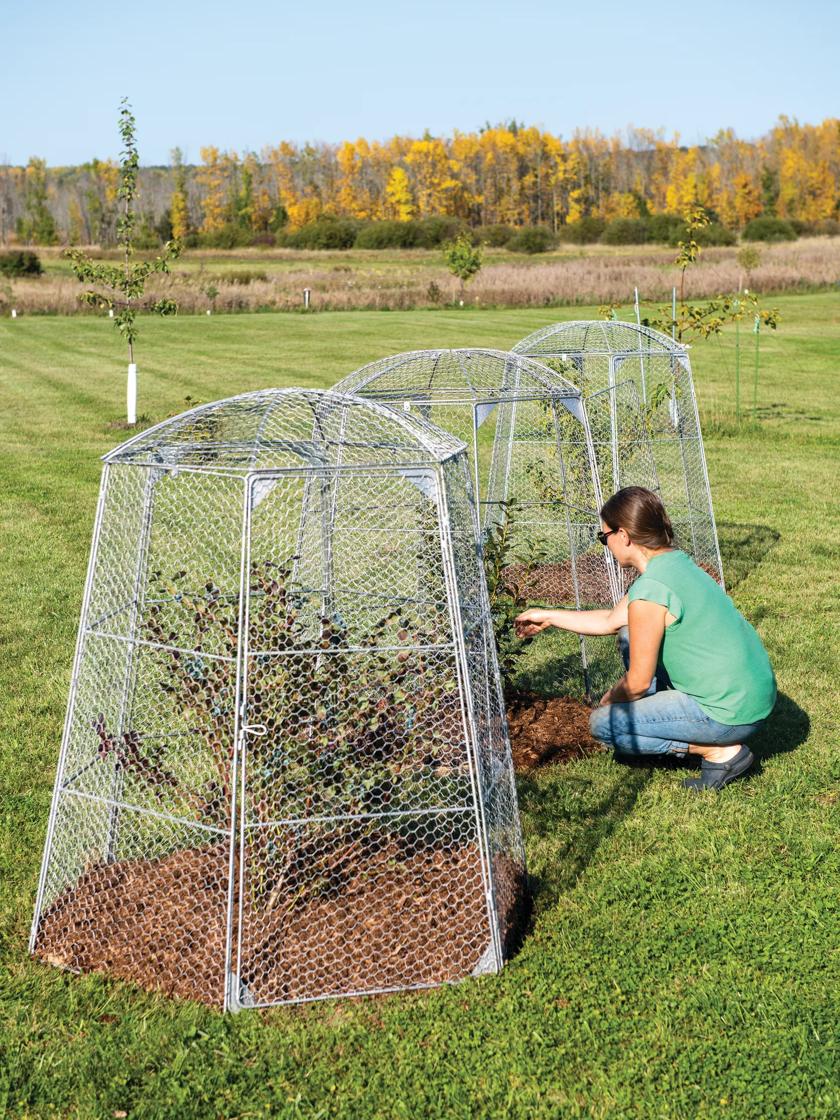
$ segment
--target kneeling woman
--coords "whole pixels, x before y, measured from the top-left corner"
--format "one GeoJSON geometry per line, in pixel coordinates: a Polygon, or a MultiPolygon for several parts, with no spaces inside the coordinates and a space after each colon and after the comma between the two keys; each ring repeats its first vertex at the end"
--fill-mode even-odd
{"type": "Polygon", "coordinates": [[[747,772],[755,759],[745,744],[771,713],[777,696],[773,671],[760,638],[715,580],[693,562],[689,556],[674,547],[672,525],[658,495],[639,487],[630,487],[617,492],[601,509],[602,532],[598,535],[621,566],[633,566],[640,574],[624,597],[612,610],[529,609],[515,620],[520,637],[529,637],[551,626],[583,635],[618,634],[627,672],[602,698],[589,721],[594,738],[620,751],[635,754],[695,754],[702,758],[700,777],[683,783],[694,790],[719,789],[747,772]]]}

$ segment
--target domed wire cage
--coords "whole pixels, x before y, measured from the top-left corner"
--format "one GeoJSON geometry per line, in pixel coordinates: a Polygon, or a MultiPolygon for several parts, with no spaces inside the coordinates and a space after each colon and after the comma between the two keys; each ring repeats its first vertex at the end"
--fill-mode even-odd
{"type": "MultiPolygon", "coordinates": [[[[400,407],[408,414],[419,415],[464,441],[469,446],[483,538],[504,525],[509,562],[503,576],[527,602],[567,603],[577,608],[608,606],[618,598],[619,576],[609,554],[597,541],[598,513],[602,499],[593,434],[579,388],[566,377],[529,358],[493,349],[425,349],[389,356],[363,366],[337,383],[336,389],[400,407]]],[[[595,665],[601,645],[565,632],[554,635],[553,681],[567,692],[583,692],[588,696],[614,673],[613,658],[595,665]]]]}
{"type": "Polygon", "coordinates": [[[606,496],[627,485],[642,485],[659,492],[674,525],[676,542],[723,585],[723,572],[693,380],[687,348],[659,331],[618,320],[556,323],[536,331],[515,345],[514,352],[536,358],[576,384],[584,395],[596,435],[601,483],[606,496]]]}
{"type": "Polygon", "coordinates": [[[199,407],[141,434],[105,456],[70,695],[32,929],[31,951],[58,966],[111,973],[149,987],[228,1009],[429,986],[499,969],[509,950],[523,893],[524,861],[512,768],[465,450],[458,441],[414,416],[330,392],[270,389],[199,407]]]}

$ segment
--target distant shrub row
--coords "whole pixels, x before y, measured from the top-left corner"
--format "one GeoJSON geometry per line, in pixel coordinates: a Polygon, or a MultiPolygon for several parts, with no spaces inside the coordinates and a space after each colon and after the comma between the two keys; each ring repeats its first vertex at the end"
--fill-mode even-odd
{"type": "MultiPolygon", "coordinates": [[[[660,244],[674,246],[685,234],[684,221],[673,215],[657,214],[643,217],[615,219],[608,223],[597,217],[587,217],[554,231],[545,226],[517,227],[500,224],[471,228],[460,219],[440,216],[410,221],[365,221],[349,218],[323,217],[294,231],[283,229],[256,235],[240,226],[229,224],[211,234],[191,234],[186,241],[187,247],[234,249],[250,246],[277,246],[307,250],[344,250],[352,248],[371,250],[435,248],[465,232],[478,244],[528,254],[546,252],[561,243],[623,245],[660,244]]],[[[764,216],[749,222],[740,236],[747,241],[781,241],[795,239],[799,236],[840,234],[840,222],[832,219],[809,223],[764,216]]],[[[716,221],[694,233],[695,240],[703,247],[734,245],[737,240],[737,234],[716,221]]]]}
{"type": "MultiPolygon", "coordinates": [[[[660,244],[674,246],[685,236],[685,224],[678,216],[661,214],[644,217],[616,219],[608,223],[599,218],[587,217],[554,231],[545,226],[515,227],[500,224],[471,228],[457,218],[434,217],[416,221],[381,221],[369,222],[340,218],[322,218],[293,232],[280,231],[276,236],[277,245],[301,249],[388,249],[435,248],[465,232],[477,243],[493,248],[505,248],[512,252],[532,254],[549,251],[561,243],[623,245],[660,244]]],[[[829,220],[817,223],[793,222],[773,217],[761,217],[750,222],[741,234],[748,241],[778,241],[795,239],[799,236],[840,234],[840,222],[829,220]]],[[[695,232],[694,239],[703,247],[736,245],[737,234],[716,221],[695,232]]]]}

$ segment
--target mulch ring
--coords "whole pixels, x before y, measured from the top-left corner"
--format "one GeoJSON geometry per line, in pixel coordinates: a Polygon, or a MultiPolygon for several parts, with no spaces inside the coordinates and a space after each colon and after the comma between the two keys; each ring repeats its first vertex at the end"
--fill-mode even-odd
{"type": "MultiPolygon", "coordinates": [[[[524,564],[517,563],[506,566],[501,572],[501,579],[511,593],[524,600],[550,603],[575,602],[575,584],[571,565],[569,561],[562,563],[548,563],[539,565],[529,570],[524,564]]],[[[611,601],[610,591],[605,564],[600,561],[579,563],[577,570],[577,585],[581,602],[606,604],[611,601]]]]}
{"type": "MultiPolygon", "coordinates": [[[[489,929],[477,845],[458,841],[442,847],[406,843],[392,833],[342,861],[340,876],[328,883],[304,875],[269,892],[260,876],[260,856],[253,848],[246,853],[246,897],[242,933],[242,979],[257,1004],[444,982],[470,975],[489,942],[489,929]]],[[[220,1007],[224,998],[229,852],[225,843],[178,850],[156,859],[130,859],[92,866],[43,913],[35,953],[51,964],[83,972],[97,971],[131,981],[147,989],[220,1007]]],[[[518,925],[524,890],[521,871],[511,860],[496,856],[496,879],[503,939],[510,940],[518,925]]]]}
{"type": "Polygon", "coordinates": [[[583,701],[567,697],[546,698],[530,693],[516,693],[508,701],[507,716],[514,766],[517,772],[523,773],[552,764],[568,762],[601,751],[601,746],[592,737],[589,730],[590,707],[583,701]]]}

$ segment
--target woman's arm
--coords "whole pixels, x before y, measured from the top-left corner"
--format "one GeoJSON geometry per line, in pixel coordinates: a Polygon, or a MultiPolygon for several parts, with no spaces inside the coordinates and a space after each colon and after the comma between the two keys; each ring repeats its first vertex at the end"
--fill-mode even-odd
{"type": "Polygon", "coordinates": [[[632,702],[646,695],[655,674],[666,623],[666,608],[656,603],[639,599],[630,604],[628,611],[630,651],[630,666],[626,673],[601,699],[600,704],[632,702]]]}
{"type": "Polygon", "coordinates": [[[529,638],[551,626],[582,635],[605,635],[616,633],[620,628],[628,623],[628,604],[626,595],[613,608],[580,611],[561,609],[545,609],[533,608],[525,611],[516,618],[515,623],[517,635],[522,638],[529,638]]]}

